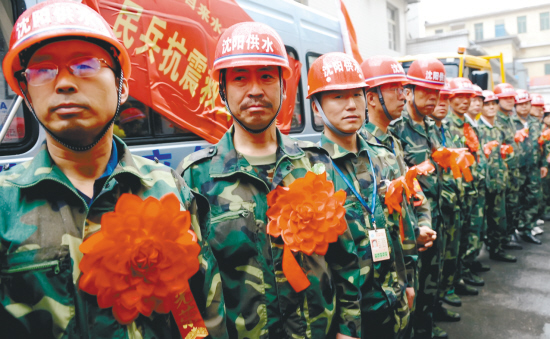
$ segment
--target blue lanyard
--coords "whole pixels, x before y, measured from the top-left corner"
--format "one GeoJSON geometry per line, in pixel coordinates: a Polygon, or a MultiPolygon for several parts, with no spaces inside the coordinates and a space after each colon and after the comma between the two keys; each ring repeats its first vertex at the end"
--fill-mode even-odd
{"type": "Polygon", "coordinates": [[[444,147],[446,147],[446,139],[444,133],[444,129],[442,125],[440,128],[440,129],[442,136],[442,142],[444,147]]]}
{"type": "Polygon", "coordinates": [[[377,189],[376,176],[371,159],[370,154],[367,149],[367,153],[369,162],[373,176],[374,185],[372,201],[372,208],[369,208],[366,202],[361,195],[354,187],[352,183],[345,177],[343,173],[333,160],[332,162],[333,166],[338,173],[342,178],[350,189],[360,202],[367,211],[371,214],[371,218],[373,226],[376,230],[376,224],[374,218],[374,214],[376,203],[377,189]]]}

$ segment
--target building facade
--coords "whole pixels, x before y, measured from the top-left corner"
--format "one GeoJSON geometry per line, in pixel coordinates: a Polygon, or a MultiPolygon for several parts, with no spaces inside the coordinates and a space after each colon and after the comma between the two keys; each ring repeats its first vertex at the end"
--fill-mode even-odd
{"type": "MultiPolygon", "coordinates": [[[[489,54],[503,53],[504,61],[508,69],[517,77],[527,77],[532,91],[550,84],[550,3],[532,6],[527,5],[519,9],[500,11],[442,22],[425,23],[425,36],[445,35],[458,30],[468,30],[469,40],[481,47],[489,54]],[[527,74],[519,74],[523,71],[527,74]]],[[[550,103],[550,93],[544,93],[547,103],[550,103]]]]}

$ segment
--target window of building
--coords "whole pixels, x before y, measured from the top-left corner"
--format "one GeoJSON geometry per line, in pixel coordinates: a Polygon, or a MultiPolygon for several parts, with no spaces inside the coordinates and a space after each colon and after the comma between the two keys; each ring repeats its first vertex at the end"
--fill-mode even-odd
{"type": "Polygon", "coordinates": [[[505,28],[504,20],[498,20],[496,21],[495,22],[495,37],[502,37],[507,35],[505,28]]]}
{"type": "Polygon", "coordinates": [[[483,40],[483,23],[476,23],[475,25],[474,23],[475,36],[475,40],[478,41],[483,40]]]}
{"type": "Polygon", "coordinates": [[[398,12],[396,8],[388,4],[387,7],[388,32],[388,47],[393,50],[398,51],[398,12]]]}
{"type": "Polygon", "coordinates": [[[518,16],[517,19],[517,26],[518,34],[525,33],[526,33],[527,29],[526,28],[526,16],[518,16]]]}
{"type": "Polygon", "coordinates": [[[540,30],[549,30],[550,28],[550,12],[542,12],[544,13],[540,13],[540,30]]]}
{"type": "Polygon", "coordinates": [[[453,31],[464,29],[465,29],[465,23],[461,23],[457,24],[454,24],[450,26],[450,30],[453,31]]]}
{"type": "Polygon", "coordinates": [[[545,75],[550,75],[550,63],[546,63],[545,66],[545,75]]]}
{"type": "Polygon", "coordinates": [[[437,29],[436,31],[435,29],[435,34],[442,34],[443,33],[443,29],[437,29]]]}

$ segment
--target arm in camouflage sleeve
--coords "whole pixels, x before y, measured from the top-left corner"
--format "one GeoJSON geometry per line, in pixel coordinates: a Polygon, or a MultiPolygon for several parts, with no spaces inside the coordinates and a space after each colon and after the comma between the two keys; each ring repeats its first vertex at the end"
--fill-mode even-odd
{"type": "MultiPolygon", "coordinates": [[[[336,288],[337,308],[337,312],[333,321],[338,323],[339,333],[349,336],[361,338],[361,313],[360,308],[361,296],[359,283],[360,281],[360,273],[359,260],[357,256],[357,251],[349,227],[346,232],[338,237],[338,241],[330,245],[326,255],[326,260],[334,276],[336,288]]],[[[327,176],[327,180],[331,180],[336,176],[330,162],[326,165],[327,176]]]]}
{"type": "Polygon", "coordinates": [[[199,194],[191,190],[184,184],[186,189],[181,189],[184,201],[192,201],[187,207],[190,212],[193,231],[196,233],[201,249],[199,257],[200,265],[199,271],[190,280],[190,287],[211,338],[220,339],[229,338],[226,327],[225,318],[225,307],[221,279],[218,264],[207,242],[203,237],[204,230],[206,230],[209,222],[210,207],[206,198],[199,194]]]}
{"type": "Polygon", "coordinates": [[[432,228],[431,208],[429,202],[425,196],[423,192],[418,192],[418,196],[422,197],[422,202],[419,206],[415,206],[414,209],[415,214],[418,221],[418,227],[426,226],[432,228]]]}

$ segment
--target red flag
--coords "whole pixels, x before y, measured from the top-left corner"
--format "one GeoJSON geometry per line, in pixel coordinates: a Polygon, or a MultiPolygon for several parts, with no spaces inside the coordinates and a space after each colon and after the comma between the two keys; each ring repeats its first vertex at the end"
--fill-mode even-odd
{"type": "MultiPolygon", "coordinates": [[[[218,93],[219,79],[212,79],[211,72],[215,49],[219,37],[224,30],[238,22],[254,21],[234,0],[195,0],[191,1],[167,0],[83,0],[86,5],[98,10],[104,18],[113,28],[116,35],[126,47],[130,55],[132,66],[132,74],[129,80],[130,95],[156,111],[180,127],[196,134],[212,143],[216,143],[232,124],[232,119],[221,100],[218,93]]],[[[298,79],[292,78],[287,81],[287,98],[284,102],[278,123],[287,126],[292,121],[297,87],[300,73],[296,72],[298,79]]],[[[290,59],[291,66],[297,64],[290,59]]]]}
{"type": "Polygon", "coordinates": [[[363,62],[358,46],[356,33],[343,0],[336,0],[339,7],[340,7],[339,18],[342,34],[344,44],[344,48],[346,53],[352,55],[355,60],[360,64],[363,62]]]}

